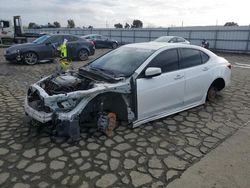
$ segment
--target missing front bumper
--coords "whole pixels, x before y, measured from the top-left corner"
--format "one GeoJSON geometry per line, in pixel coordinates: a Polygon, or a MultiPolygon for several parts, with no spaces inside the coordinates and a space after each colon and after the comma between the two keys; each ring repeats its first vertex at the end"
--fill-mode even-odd
{"type": "Polygon", "coordinates": [[[25,100],[25,104],[24,107],[25,111],[27,114],[27,115],[36,120],[42,123],[46,123],[50,121],[52,121],[53,117],[53,113],[48,113],[40,111],[38,111],[34,109],[28,105],[28,100],[26,96],[25,100]]]}
{"type": "MultiPolygon", "coordinates": [[[[28,116],[33,119],[34,119],[39,122],[44,124],[45,123],[50,122],[54,125],[56,133],[56,135],[61,136],[77,139],[80,137],[80,132],[79,121],[78,119],[70,121],[68,120],[60,121],[59,119],[57,122],[53,113],[48,113],[34,110],[33,108],[28,105],[28,101],[26,96],[25,103],[25,111],[28,116]]],[[[52,132],[54,131],[52,130],[51,130],[52,132]]]]}

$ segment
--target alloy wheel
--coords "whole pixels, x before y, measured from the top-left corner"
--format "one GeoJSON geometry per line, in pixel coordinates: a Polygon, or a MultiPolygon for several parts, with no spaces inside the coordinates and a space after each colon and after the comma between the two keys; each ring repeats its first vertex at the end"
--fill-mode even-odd
{"type": "Polygon", "coordinates": [[[88,59],[88,52],[85,50],[83,49],[79,51],[79,59],[82,61],[84,61],[88,59]]]}
{"type": "Polygon", "coordinates": [[[36,54],[32,52],[29,52],[25,54],[24,57],[24,62],[29,65],[33,65],[37,63],[38,59],[38,58],[36,54]]]}

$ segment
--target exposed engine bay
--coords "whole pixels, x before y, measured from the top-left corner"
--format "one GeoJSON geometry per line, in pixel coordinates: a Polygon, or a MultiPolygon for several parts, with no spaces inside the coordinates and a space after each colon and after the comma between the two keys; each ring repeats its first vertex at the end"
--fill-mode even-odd
{"type": "Polygon", "coordinates": [[[49,123],[54,124],[55,129],[58,134],[69,137],[80,137],[80,126],[83,126],[90,122],[95,122],[97,129],[104,133],[108,136],[112,136],[113,130],[116,126],[116,121],[124,121],[131,122],[134,118],[134,114],[132,106],[130,82],[127,80],[118,81],[114,83],[110,83],[103,80],[99,80],[94,77],[74,71],[69,71],[61,73],[56,73],[48,77],[42,79],[29,88],[25,102],[25,113],[35,120],[41,123],[49,123]]]}
{"type": "Polygon", "coordinates": [[[94,81],[90,79],[83,77],[82,77],[76,73],[71,72],[73,73],[62,74],[54,76],[46,80],[40,85],[49,95],[53,95],[58,94],[71,92],[79,90],[87,90],[93,88],[94,84],[94,81]]]}

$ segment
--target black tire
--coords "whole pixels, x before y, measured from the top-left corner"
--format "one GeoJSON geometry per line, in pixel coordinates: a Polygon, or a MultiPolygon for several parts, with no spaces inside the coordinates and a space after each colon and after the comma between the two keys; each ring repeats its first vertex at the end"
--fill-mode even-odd
{"type": "Polygon", "coordinates": [[[36,53],[32,52],[28,52],[23,55],[23,59],[24,63],[28,64],[29,65],[33,65],[37,63],[38,61],[38,57],[36,53]]]}
{"type": "Polygon", "coordinates": [[[215,99],[217,95],[218,90],[215,86],[211,85],[208,90],[207,95],[207,100],[211,102],[213,102],[215,99]]]}
{"type": "Polygon", "coordinates": [[[89,55],[88,51],[85,49],[81,49],[78,53],[78,58],[79,60],[84,61],[88,59],[88,55],[89,55]]]}
{"type": "Polygon", "coordinates": [[[118,44],[114,42],[113,44],[112,42],[112,49],[114,49],[118,47],[118,44]]]}

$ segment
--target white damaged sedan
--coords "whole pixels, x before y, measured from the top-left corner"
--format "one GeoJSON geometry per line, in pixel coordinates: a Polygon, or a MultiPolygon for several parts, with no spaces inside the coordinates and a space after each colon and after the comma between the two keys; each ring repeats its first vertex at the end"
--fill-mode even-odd
{"type": "Polygon", "coordinates": [[[25,101],[25,110],[26,114],[36,121],[53,125],[55,130],[58,134],[75,138],[80,137],[80,128],[89,125],[94,125],[109,136],[120,121],[127,122],[131,127],[135,127],[147,122],[151,121],[203,104],[208,100],[213,100],[216,96],[217,91],[220,91],[230,83],[231,73],[231,65],[223,58],[216,55],[210,51],[198,46],[178,44],[151,43],[142,43],[125,45],[104,55],[82,67],[77,71],[68,71],[58,74],[54,74],[45,78],[30,86],[25,101]]]}

